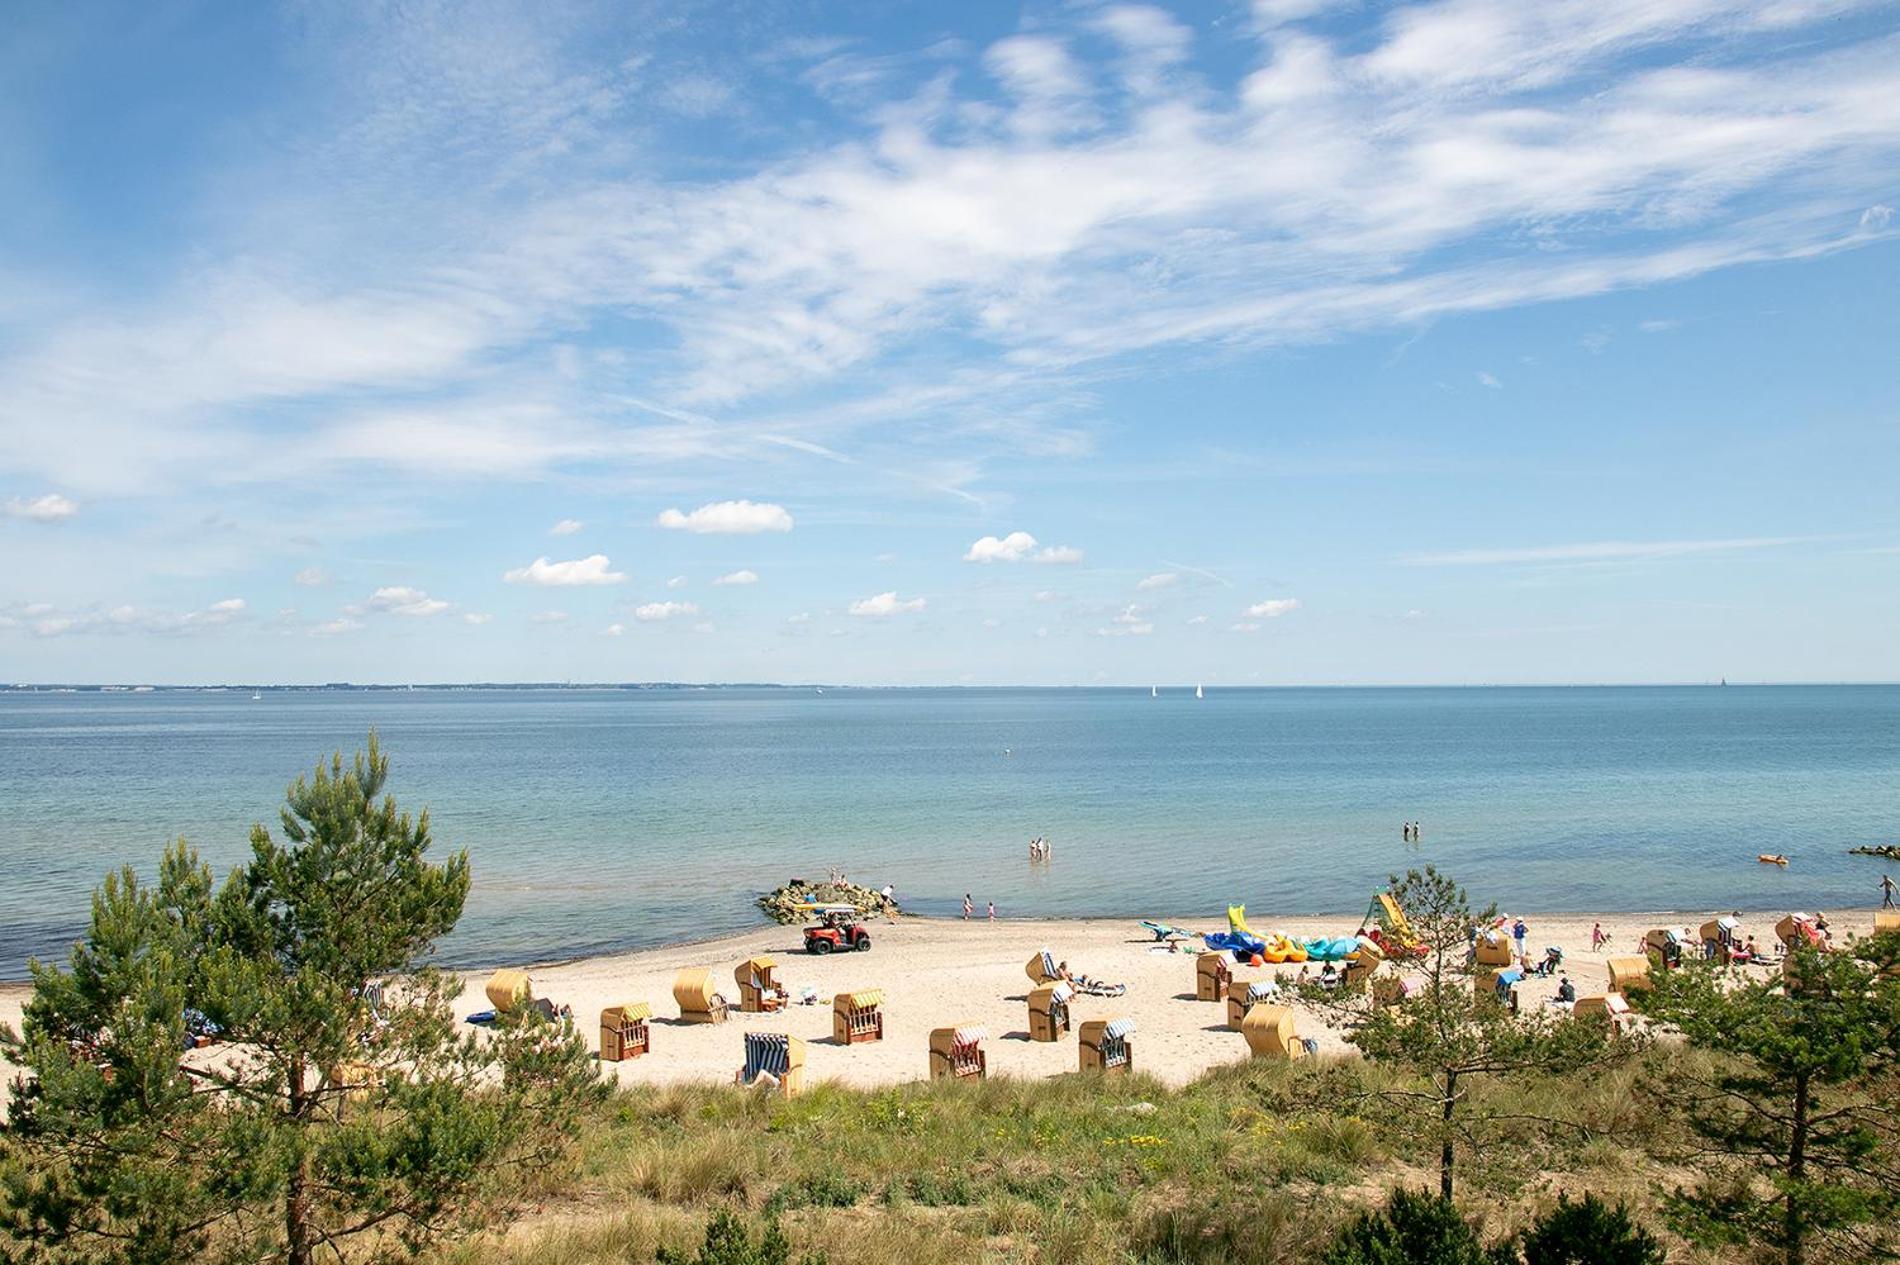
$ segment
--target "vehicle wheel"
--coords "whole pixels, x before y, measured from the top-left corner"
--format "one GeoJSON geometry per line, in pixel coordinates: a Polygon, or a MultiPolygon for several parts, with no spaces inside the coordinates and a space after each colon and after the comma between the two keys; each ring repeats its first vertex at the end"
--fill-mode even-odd
{"type": "Polygon", "coordinates": [[[832,952],[833,946],[829,940],[818,939],[811,942],[809,946],[809,952],[818,955],[827,955],[832,952]]]}
{"type": "Polygon", "coordinates": [[[862,935],[858,939],[854,947],[859,952],[867,951],[871,948],[872,944],[871,938],[867,935],[862,935]]]}

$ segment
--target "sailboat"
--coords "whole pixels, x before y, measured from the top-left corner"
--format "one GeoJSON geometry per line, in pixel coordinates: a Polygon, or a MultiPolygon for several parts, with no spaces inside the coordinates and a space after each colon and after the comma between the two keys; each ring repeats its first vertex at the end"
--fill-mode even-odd
{"type": "Polygon", "coordinates": [[[1197,684],[1195,696],[1197,700],[1205,699],[1204,691],[1201,685],[1197,684]]]}
{"type": "Polygon", "coordinates": [[[251,697],[251,701],[261,701],[261,693],[256,692],[255,691],[251,697]]]}
{"type": "Polygon", "coordinates": [[[1158,687],[1151,685],[1151,699],[1158,698],[1158,687]]]}

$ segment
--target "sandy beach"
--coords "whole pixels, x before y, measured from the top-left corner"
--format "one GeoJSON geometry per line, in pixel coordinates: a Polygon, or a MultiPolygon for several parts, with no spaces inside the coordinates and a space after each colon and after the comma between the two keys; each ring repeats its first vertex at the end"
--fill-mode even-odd
{"type": "MultiPolygon", "coordinates": [[[[1211,1067],[1247,1057],[1240,1035],[1225,1028],[1223,1007],[1193,1000],[1194,954],[1165,950],[1131,920],[973,921],[907,918],[867,923],[876,943],[869,952],[816,957],[803,953],[799,928],[773,926],[719,940],[532,967],[535,995],[569,1006],[591,1046],[597,1044],[599,1011],[622,1002],[648,1001],[654,1009],[651,1055],[606,1066],[623,1085],[728,1080],[741,1061],[744,1031],[786,1031],[807,1041],[807,1080],[878,1086],[925,1078],[929,1030],[963,1022],[984,1026],[991,1075],[1046,1077],[1076,1070],[1074,1035],[1052,1044],[1027,1039],[1025,962],[1044,946],[1079,973],[1128,985],[1126,994],[1116,999],[1076,998],[1073,1019],[1134,1018],[1137,1066],[1172,1085],[1187,1082],[1211,1067]],[[733,970],[742,960],[760,953],[777,959],[779,980],[795,999],[808,986],[821,1000],[770,1014],[739,1014],[733,970]],[[832,1042],[830,1000],[837,991],[879,988],[885,991],[885,1040],[845,1047],[832,1042]],[[707,967],[735,1010],[725,1025],[681,1024],[671,991],[674,975],[686,967],[707,967]]],[[[1533,960],[1551,944],[1564,950],[1567,972],[1581,994],[1603,991],[1606,956],[1636,952],[1641,935],[1653,927],[1698,926],[1711,911],[1652,914],[1525,914],[1533,960]],[[1590,952],[1591,927],[1600,920],[1610,940],[1606,953],[1590,952]]],[[[1284,918],[1249,913],[1255,931],[1279,930],[1296,937],[1347,934],[1357,923],[1351,916],[1284,918]]],[[[485,972],[467,972],[457,1016],[486,1009],[485,972]]],[[[1302,1012],[1298,1030],[1329,1052],[1347,1048],[1312,1012],[1302,1012]]],[[[0,985],[0,1021],[17,1027],[28,986],[0,985]]],[[[1836,936],[1872,930],[1871,910],[1829,912],[1836,936]]],[[[1524,1006],[1542,1006],[1557,990],[1556,976],[1525,980],[1520,993],[1524,1006]]],[[[1774,944],[1773,915],[1744,916],[1744,928],[1766,946],[1774,944]]],[[[1224,915],[1167,920],[1195,931],[1225,928],[1224,915]]],[[[1261,975],[1298,968],[1266,967],[1261,975]]],[[[15,1069],[0,1063],[8,1083],[15,1069]]]]}

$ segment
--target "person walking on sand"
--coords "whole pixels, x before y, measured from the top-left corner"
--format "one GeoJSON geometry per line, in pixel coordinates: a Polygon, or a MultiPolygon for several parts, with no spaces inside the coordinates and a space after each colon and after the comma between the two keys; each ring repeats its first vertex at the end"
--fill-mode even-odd
{"type": "Polygon", "coordinates": [[[1608,938],[1602,928],[1600,921],[1593,923],[1591,942],[1592,946],[1592,952],[1598,952],[1607,942],[1608,938]]]}
{"type": "Polygon", "coordinates": [[[987,913],[988,921],[992,923],[996,922],[996,907],[994,901],[990,900],[987,905],[987,913]]]}
{"type": "Polygon", "coordinates": [[[971,919],[974,907],[971,895],[966,893],[962,905],[963,920],[967,921],[971,919]]]}
{"type": "Polygon", "coordinates": [[[897,903],[895,899],[893,885],[887,883],[883,888],[880,894],[882,898],[887,919],[893,925],[896,921],[897,903]]]}
{"type": "Polygon", "coordinates": [[[1895,901],[1894,897],[1895,887],[1894,881],[1890,875],[1883,875],[1881,882],[1882,900],[1882,909],[1895,908],[1895,901]]]}

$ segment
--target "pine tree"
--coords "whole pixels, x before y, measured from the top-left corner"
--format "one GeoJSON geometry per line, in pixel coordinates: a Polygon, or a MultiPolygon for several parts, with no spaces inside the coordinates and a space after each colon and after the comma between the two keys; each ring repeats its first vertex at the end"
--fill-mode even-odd
{"type": "MultiPolygon", "coordinates": [[[[1493,907],[1474,913],[1464,888],[1430,867],[1391,879],[1393,896],[1405,911],[1423,955],[1404,963],[1405,969],[1422,973],[1419,990],[1396,1005],[1384,1005],[1367,990],[1340,996],[1309,987],[1306,996],[1326,1009],[1368,1059],[1406,1069],[1422,1081],[1385,1089],[1347,1091],[1357,1108],[1376,1110],[1437,1143],[1441,1199],[1452,1199],[1458,1148],[1476,1149],[1505,1116],[1522,1123],[1521,1112],[1493,1113],[1484,1103],[1472,1101],[1472,1084],[1484,1077],[1555,1075],[1628,1054],[1632,1047],[1603,1026],[1548,1013],[1515,1014],[1489,991],[1474,987],[1480,975],[1470,960],[1471,929],[1495,918],[1493,907]]],[[[1550,1126],[1575,1128],[1574,1121],[1548,1120],[1550,1126]]]]}
{"type": "Polygon", "coordinates": [[[91,928],[65,971],[33,964],[35,989],[15,1058],[29,1069],[8,1132],[13,1155],[0,1186],[0,1232],[31,1252],[79,1248],[107,1260],[155,1262],[192,1258],[206,1249],[309,1265],[319,1248],[330,1256],[422,1245],[480,1221],[483,1193],[512,1170],[552,1163],[573,1114],[606,1093],[573,1027],[523,1016],[488,1035],[458,1030],[449,1006],[460,985],[426,963],[436,941],[456,925],[470,884],[466,853],[432,863],[428,814],[412,819],[383,794],[389,766],[374,735],[349,767],[338,756],[289,788],[280,841],[261,825],[253,829],[251,859],[215,890],[210,873],[182,843],[167,852],[156,887],[143,887],[130,872],[108,878],[95,898],[91,928]],[[181,1060],[189,1026],[219,1030],[224,1044],[181,1060]]]}
{"type": "Polygon", "coordinates": [[[1741,981],[1699,963],[1663,974],[1643,1005],[1648,1013],[1677,1027],[1691,1045],[1713,1056],[1702,1064],[1687,1060],[1666,1083],[1651,1086],[1658,1104],[1682,1117],[1699,1144],[1690,1159],[1706,1174],[1701,1187],[1677,1192],[1669,1201],[1672,1218],[1686,1235],[1708,1242],[1751,1243],[1772,1247],[1788,1265],[1800,1265],[1812,1245],[1825,1244],[1833,1260],[1892,1258],[1900,1248],[1900,1076],[1900,932],[1860,942],[1852,952],[1798,948],[1781,978],[1741,981]]]}

